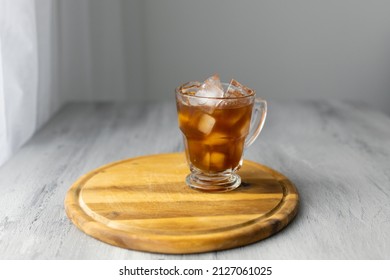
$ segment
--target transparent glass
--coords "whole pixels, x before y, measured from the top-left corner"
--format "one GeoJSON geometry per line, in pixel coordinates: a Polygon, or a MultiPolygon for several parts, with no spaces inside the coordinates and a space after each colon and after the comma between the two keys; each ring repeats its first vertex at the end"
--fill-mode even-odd
{"type": "MultiPolygon", "coordinates": [[[[244,149],[248,148],[256,139],[262,130],[267,114],[267,102],[260,98],[256,98],[255,93],[238,97],[220,98],[195,96],[191,90],[191,83],[186,83],[176,89],[176,100],[179,126],[183,136],[187,161],[191,172],[186,179],[187,185],[195,189],[208,192],[223,192],[232,190],[240,186],[242,180],[236,172],[242,167],[244,149]]],[[[222,83],[225,91],[230,84],[222,83]]],[[[194,92],[198,89],[194,86],[194,92]]]]}

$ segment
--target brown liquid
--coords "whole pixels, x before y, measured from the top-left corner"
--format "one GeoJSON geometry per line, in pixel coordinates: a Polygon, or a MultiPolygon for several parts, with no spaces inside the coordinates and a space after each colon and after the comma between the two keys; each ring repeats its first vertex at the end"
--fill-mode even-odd
{"type": "Polygon", "coordinates": [[[186,149],[187,158],[192,164],[195,167],[206,173],[216,173],[227,170],[232,170],[239,166],[244,147],[245,139],[248,134],[253,104],[252,102],[244,104],[234,104],[222,106],[218,106],[215,110],[210,110],[210,107],[200,106],[192,106],[186,105],[178,101],[177,106],[178,110],[179,126],[185,137],[184,138],[186,149]]]}

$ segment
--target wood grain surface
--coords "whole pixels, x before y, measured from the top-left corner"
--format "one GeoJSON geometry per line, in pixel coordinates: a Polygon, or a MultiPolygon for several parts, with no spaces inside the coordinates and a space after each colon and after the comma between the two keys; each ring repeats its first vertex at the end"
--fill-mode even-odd
{"type": "Polygon", "coordinates": [[[282,259],[390,259],[390,156],[390,117],[363,104],[342,102],[336,100],[286,101],[268,100],[269,109],[266,123],[260,136],[245,153],[244,158],[268,166],[289,178],[298,188],[300,197],[299,212],[292,223],[281,232],[253,244],[232,249],[198,254],[182,255],[157,254],[119,248],[99,241],[83,233],[67,218],[64,208],[64,199],[69,188],[80,176],[107,163],[149,154],[169,153],[183,151],[183,142],[177,124],[177,114],[173,98],[171,103],[76,103],[67,105],[16,154],[0,168],[0,259],[113,259],[132,260],[187,259],[191,260],[282,259]]]}
{"type": "Polygon", "coordinates": [[[236,190],[224,193],[205,193],[191,189],[184,182],[189,170],[183,153],[159,154],[133,158],[109,164],[88,173],[75,182],[68,192],[65,201],[65,208],[68,216],[81,230],[95,238],[110,244],[125,248],[152,252],[181,254],[202,252],[232,248],[253,243],[276,233],[288,224],[296,214],[298,203],[298,194],[292,183],[283,175],[265,166],[246,160],[239,173],[244,183],[236,190]]]}

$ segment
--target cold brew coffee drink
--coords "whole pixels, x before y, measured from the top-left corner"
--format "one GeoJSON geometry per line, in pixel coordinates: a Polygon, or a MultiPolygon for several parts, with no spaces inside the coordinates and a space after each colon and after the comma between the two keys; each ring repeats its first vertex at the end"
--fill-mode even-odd
{"type": "Polygon", "coordinates": [[[242,179],[235,173],[242,166],[244,149],[256,139],[262,128],[265,120],[267,107],[265,101],[255,97],[255,92],[234,80],[229,83],[221,83],[218,75],[214,75],[202,83],[198,82],[191,82],[184,84],[176,89],[176,97],[179,127],[183,134],[186,155],[191,173],[186,177],[186,183],[192,188],[204,191],[217,192],[233,190],[240,185],[242,179]]]}

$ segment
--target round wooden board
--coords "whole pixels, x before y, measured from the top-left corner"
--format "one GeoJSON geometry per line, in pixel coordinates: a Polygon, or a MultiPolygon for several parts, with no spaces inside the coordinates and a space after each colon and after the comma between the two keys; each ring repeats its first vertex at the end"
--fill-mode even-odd
{"type": "Polygon", "coordinates": [[[120,247],[136,250],[152,252],[176,254],[197,253],[232,248],[252,243],[270,236],[285,227],[296,215],[298,203],[298,193],[293,184],[283,175],[267,167],[254,162],[245,160],[242,168],[239,173],[244,183],[234,191],[222,193],[204,193],[189,188],[184,182],[189,170],[183,153],[174,153],[172,154],[161,154],[132,158],[106,165],[90,172],[77,180],[68,191],[65,200],[65,208],[68,216],[76,226],[87,234],[101,241],[120,247]]]}

